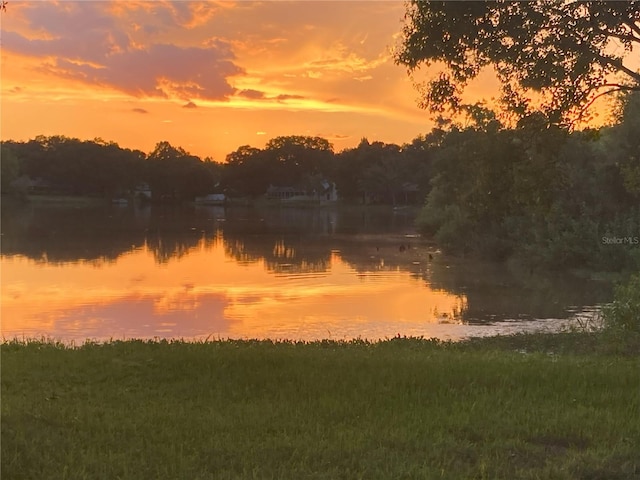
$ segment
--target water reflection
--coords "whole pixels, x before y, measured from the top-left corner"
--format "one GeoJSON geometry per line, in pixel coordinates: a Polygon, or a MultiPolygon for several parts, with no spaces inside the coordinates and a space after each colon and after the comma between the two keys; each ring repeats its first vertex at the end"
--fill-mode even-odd
{"type": "Polygon", "coordinates": [[[511,271],[503,266],[447,258],[413,234],[411,213],[388,210],[224,209],[219,207],[179,208],[63,208],[2,205],[2,334],[6,337],[47,335],[65,339],[153,337],[260,337],[310,339],[327,338],[383,338],[399,334],[433,336],[447,338],[532,328],[545,319],[564,319],[583,308],[608,300],[610,293],[606,285],[573,278],[511,271]]]}
{"type": "Polygon", "coordinates": [[[145,243],[147,222],[144,216],[132,215],[125,211],[100,208],[36,208],[26,205],[6,206],[4,201],[2,207],[2,256],[23,255],[38,262],[53,263],[70,263],[82,261],[109,262],[115,261],[123,253],[142,247],[145,243]]]}

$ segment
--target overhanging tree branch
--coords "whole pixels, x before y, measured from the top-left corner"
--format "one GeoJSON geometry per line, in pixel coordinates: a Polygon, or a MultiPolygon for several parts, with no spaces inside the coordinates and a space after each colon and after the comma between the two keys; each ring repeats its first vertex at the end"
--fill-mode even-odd
{"type": "Polygon", "coordinates": [[[638,22],[630,21],[632,22],[622,22],[624,26],[625,25],[628,26],[632,31],[638,33],[640,36],[640,23],[638,22]]]}
{"type": "Polygon", "coordinates": [[[600,29],[599,28],[599,32],[610,37],[619,39],[619,40],[632,42],[633,43],[640,43],[640,38],[632,34],[634,33],[624,34],[620,34],[613,32],[607,32],[606,30],[600,29]]]}
{"type": "MultiPolygon", "coordinates": [[[[571,0],[560,2],[549,2],[545,0],[518,1],[502,0],[494,2],[409,0],[402,47],[396,54],[396,62],[405,65],[412,71],[421,66],[441,62],[445,65],[437,78],[460,78],[464,80],[475,78],[481,67],[491,65],[496,69],[501,85],[512,84],[512,91],[522,97],[539,98],[542,110],[552,111],[561,123],[568,122],[578,109],[582,113],[598,98],[618,90],[635,91],[640,89],[640,73],[625,63],[632,54],[630,48],[640,46],[640,1],[614,2],[571,0]],[[608,52],[609,39],[624,44],[624,51],[617,55],[608,52]],[[623,74],[625,80],[616,85],[607,82],[606,78],[616,73],[623,74]],[[542,92],[537,97],[534,92],[542,92]]],[[[439,83],[432,81],[425,84],[423,105],[435,112],[440,112],[449,102],[439,83]]],[[[457,94],[462,94],[467,82],[456,81],[455,85],[457,94]]]]}
{"type": "Polygon", "coordinates": [[[595,89],[606,88],[611,88],[603,92],[601,92],[591,99],[587,104],[582,107],[578,113],[577,121],[583,118],[585,113],[593,104],[597,100],[602,97],[616,92],[625,91],[640,91],[640,86],[632,86],[620,84],[603,84],[595,89]]]}
{"type": "Polygon", "coordinates": [[[615,59],[596,53],[594,56],[599,60],[604,63],[609,65],[625,73],[636,81],[640,86],[640,73],[632,70],[624,65],[623,64],[621,59],[615,59]]]}

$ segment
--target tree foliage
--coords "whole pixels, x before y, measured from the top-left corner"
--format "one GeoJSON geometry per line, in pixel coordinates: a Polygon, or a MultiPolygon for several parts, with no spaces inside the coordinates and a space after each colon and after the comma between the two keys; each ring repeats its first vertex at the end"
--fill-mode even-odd
{"type": "Polygon", "coordinates": [[[270,171],[270,167],[262,150],[248,145],[239,146],[237,150],[227,155],[225,168],[223,174],[223,184],[228,193],[235,195],[246,195],[253,197],[264,194],[272,178],[270,171]]]}
{"type": "Polygon", "coordinates": [[[333,147],[327,140],[319,137],[301,136],[280,136],[269,140],[263,150],[246,145],[241,147],[227,156],[227,168],[225,169],[223,182],[227,188],[236,193],[256,197],[265,193],[269,185],[280,186],[297,186],[302,188],[309,183],[310,179],[319,176],[327,178],[332,178],[333,147]]]}
{"type": "Polygon", "coordinates": [[[610,147],[621,167],[624,177],[625,187],[636,195],[640,200],[640,92],[623,97],[619,110],[619,123],[611,129],[612,141],[610,147]]]}
{"type": "Polygon", "coordinates": [[[61,136],[38,136],[27,142],[6,142],[7,145],[20,160],[19,175],[25,175],[33,179],[40,179],[70,194],[85,195],[112,196],[134,187],[142,179],[141,161],[145,154],[139,151],[120,148],[117,144],[105,142],[100,139],[82,141],[78,139],[61,136]]]}
{"type": "Polygon", "coordinates": [[[3,186],[8,188],[15,178],[21,176],[43,185],[52,192],[113,198],[132,192],[141,183],[145,182],[151,185],[155,197],[187,200],[211,192],[216,174],[219,178],[218,165],[213,162],[204,162],[180,148],[171,146],[168,142],[159,142],[154,150],[147,156],[141,151],[122,148],[115,143],[97,139],[84,141],[63,136],[38,136],[26,142],[3,142],[3,157],[6,150],[11,152],[3,161],[3,173],[7,171],[3,186]]]}
{"type": "Polygon", "coordinates": [[[214,193],[225,193],[230,197],[247,197],[256,198],[264,196],[270,186],[291,187],[307,192],[322,191],[330,184],[336,184],[340,196],[345,200],[361,201],[365,191],[375,196],[378,203],[421,203],[428,188],[429,181],[427,168],[430,142],[421,137],[406,145],[363,142],[359,147],[336,155],[330,142],[323,138],[303,136],[284,136],[273,138],[262,149],[244,145],[227,155],[225,163],[217,163],[206,157],[205,161],[181,148],[161,140],[150,153],[121,148],[117,144],[99,139],[85,141],[61,136],[39,136],[26,142],[7,141],[2,143],[2,191],[6,194],[17,177],[39,185],[45,185],[48,192],[114,198],[131,194],[144,182],[152,189],[153,201],[173,202],[190,201],[199,196],[214,193]],[[419,193],[414,192],[410,197],[402,193],[403,183],[418,184],[419,193]]]}
{"type": "Polygon", "coordinates": [[[11,191],[12,184],[18,177],[20,170],[20,160],[11,148],[8,147],[4,141],[0,145],[0,189],[3,193],[11,191]]]}
{"type": "Polygon", "coordinates": [[[640,274],[636,274],[630,278],[627,284],[620,284],[616,287],[614,301],[603,309],[603,313],[606,326],[610,328],[619,329],[630,331],[640,332],[640,274]]]}
{"type": "Polygon", "coordinates": [[[389,204],[422,202],[429,187],[429,170],[431,151],[424,138],[418,136],[409,144],[403,145],[389,144],[377,141],[371,143],[364,137],[357,147],[344,150],[337,155],[334,172],[334,178],[342,198],[367,203],[389,204]]]}
{"type": "Polygon", "coordinates": [[[629,133],[640,117],[635,98],[640,94],[635,93],[627,97],[621,109],[623,115],[618,125],[602,129],[570,132],[556,126],[547,126],[536,116],[529,117],[514,129],[481,129],[471,126],[460,128],[454,125],[448,130],[435,129],[431,136],[438,144],[432,151],[432,187],[418,221],[420,230],[437,241],[441,247],[457,253],[473,253],[493,259],[500,259],[516,255],[532,265],[561,269],[587,265],[600,269],[640,268],[640,248],[631,242],[615,245],[603,242],[602,238],[637,239],[640,226],[637,157],[638,147],[637,132],[629,133]]]}
{"type": "Polygon", "coordinates": [[[210,193],[214,185],[214,179],[211,171],[197,156],[191,155],[180,147],[174,147],[168,142],[164,141],[158,143],[155,148],[147,157],[147,175],[154,197],[169,200],[192,200],[197,196],[210,193]]]}
{"type": "Polygon", "coordinates": [[[578,119],[588,105],[601,95],[615,91],[640,89],[640,73],[630,60],[638,55],[640,44],[640,1],[586,1],[570,0],[555,2],[543,0],[527,1],[434,1],[412,0],[407,5],[402,42],[395,56],[396,62],[406,66],[411,73],[422,65],[442,67],[441,72],[424,86],[424,106],[437,113],[458,113],[464,106],[461,97],[466,86],[486,67],[493,67],[502,85],[502,102],[507,110],[521,117],[531,114],[533,110],[540,109],[553,124],[578,119]],[[537,92],[541,103],[536,106],[532,92],[537,92]]]}

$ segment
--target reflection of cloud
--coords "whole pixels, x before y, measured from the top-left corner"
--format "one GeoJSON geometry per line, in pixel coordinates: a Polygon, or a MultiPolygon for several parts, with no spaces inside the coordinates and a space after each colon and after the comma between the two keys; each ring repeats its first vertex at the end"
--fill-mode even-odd
{"type": "MultiPolygon", "coordinates": [[[[230,293],[231,300],[224,309],[227,318],[238,321],[231,323],[229,332],[231,337],[284,338],[327,338],[328,333],[346,332],[338,336],[373,338],[382,338],[386,335],[394,336],[401,327],[403,334],[430,336],[429,332],[436,331],[439,319],[434,315],[435,311],[453,316],[459,309],[462,300],[446,293],[425,290],[421,284],[412,289],[392,278],[406,276],[403,272],[389,272],[389,281],[381,281],[372,277],[362,277],[359,282],[346,285],[332,284],[330,277],[323,277],[322,283],[287,291],[283,289],[272,290],[265,288],[251,291],[230,293]]],[[[333,269],[338,271],[347,268],[337,257],[333,269]]],[[[340,274],[334,271],[330,275],[340,274]]]]}
{"type": "MultiPolygon", "coordinates": [[[[38,265],[24,259],[3,264],[3,288],[1,302],[2,334],[10,338],[15,335],[32,338],[44,335],[67,340],[91,338],[191,338],[203,336],[267,337],[308,339],[326,337],[328,331],[352,336],[383,337],[389,328],[409,334],[428,334],[438,320],[435,314],[452,316],[461,309],[460,297],[426,288],[423,282],[413,280],[410,273],[395,268],[382,272],[359,272],[343,260],[341,254],[334,253],[321,269],[311,268],[303,261],[298,269],[290,258],[305,252],[291,252],[284,244],[275,251],[289,266],[282,271],[270,271],[269,257],[273,255],[273,243],[267,241],[253,263],[234,262],[221,241],[211,248],[196,248],[174,261],[158,265],[149,247],[121,257],[115,264],[98,270],[86,264],[67,264],[64,269],[51,265],[38,265]]],[[[321,242],[312,249],[318,248],[320,258],[325,257],[331,246],[321,242]]]]}
{"type": "Polygon", "coordinates": [[[57,311],[42,314],[54,316],[52,336],[63,331],[67,336],[70,331],[79,338],[117,338],[190,337],[213,334],[222,334],[228,330],[229,322],[224,315],[224,309],[227,303],[224,294],[208,293],[196,295],[185,292],[177,292],[169,296],[159,294],[133,295],[110,300],[104,303],[90,305],[82,304],[57,311]]]}

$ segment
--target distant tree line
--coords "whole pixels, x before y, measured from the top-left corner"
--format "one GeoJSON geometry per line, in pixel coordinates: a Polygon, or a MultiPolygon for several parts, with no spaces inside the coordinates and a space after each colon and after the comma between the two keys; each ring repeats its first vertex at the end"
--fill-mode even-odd
{"type": "Polygon", "coordinates": [[[223,164],[207,158],[201,159],[163,140],[149,153],[122,148],[115,143],[97,139],[84,141],[62,136],[39,136],[26,142],[7,141],[2,143],[2,192],[7,193],[36,188],[56,193],[114,198],[133,192],[142,184],[147,184],[153,196],[152,201],[192,201],[195,197],[213,193],[225,193],[229,198],[246,197],[256,199],[264,195],[270,186],[281,187],[293,186],[305,191],[312,191],[324,182],[335,184],[341,198],[347,201],[361,201],[367,203],[410,203],[421,204],[429,188],[429,158],[421,138],[415,139],[411,144],[402,146],[362,140],[358,147],[335,154],[332,146],[325,138],[302,136],[284,136],[271,139],[262,150],[246,145],[229,154],[223,164]]]}
{"type": "Polygon", "coordinates": [[[162,141],[149,155],[98,139],[86,141],[59,136],[39,137],[26,142],[2,142],[2,192],[20,189],[20,178],[40,179],[71,194],[113,197],[134,191],[142,182],[149,185],[155,201],[185,201],[210,193],[224,193],[229,197],[262,197],[270,186],[294,185],[312,190],[320,182],[333,182],[343,202],[424,205],[416,221],[421,232],[435,239],[441,247],[452,252],[496,259],[519,257],[536,266],[560,268],[590,266],[609,270],[640,265],[640,157],[640,93],[631,93],[621,101],[616,124],[596,130],[573,131],[550,123],[543,112],[535,112],[522,118],[513,129],[504,127],[492,112],[481,106],[470,110],[465,124],[442,122],[428,134],[401,146],[362,139],[358,146],[335,153],[330,142],[320,137],[290,136],[273,138],[261,149],[243,145],[227,156],[225,164],[203,159],[162,141]]]}
{"type": "Polygon", "coordinates": [[[125,149],[113,142],[106,142],[101,139],[85,140],[60,136],[38,136],[26,142],[7,141],[2,143],[2,192],[24,193],[28,190],[75,195],[115,198],[132,192],[143,183],[148,184],[153,192],[156,200],[187,200],[208,193],[214,184],[219,171],[219,165],[207,159],[203,161],[179,147],[173,147],[167,142],[160,142],[150,154],[135,150],[125,149]]]}

